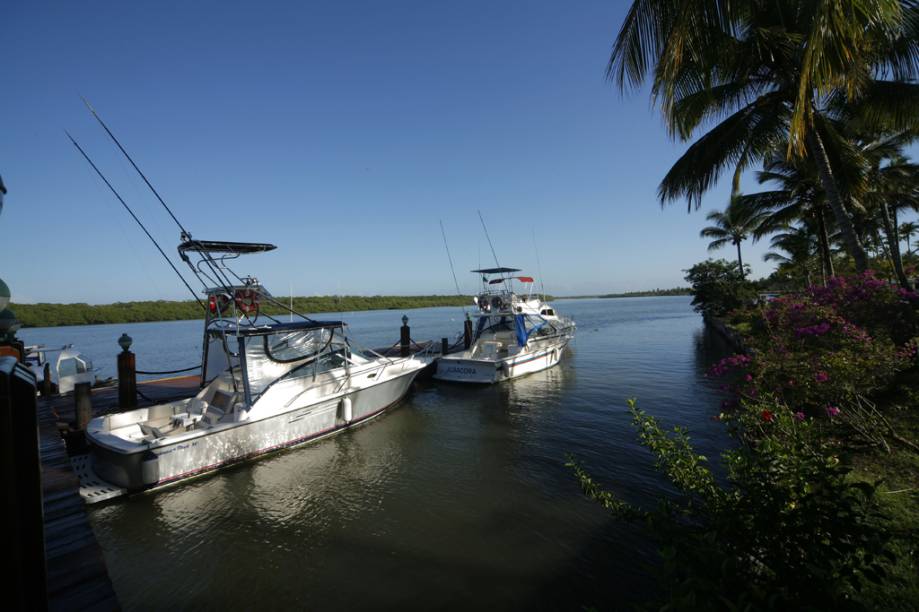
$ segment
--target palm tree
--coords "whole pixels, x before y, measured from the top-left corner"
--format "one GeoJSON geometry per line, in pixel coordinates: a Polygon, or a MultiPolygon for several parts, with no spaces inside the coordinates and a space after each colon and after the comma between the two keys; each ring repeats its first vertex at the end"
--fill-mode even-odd
{"type": "Polygon", "coordinates": [[[813,167],[802,160],[786,161],[781,155],[765,162],[764,170],[757,172],[757,179],[760,184],[770,182],[776,184],[778,189],[745,195],[742,198],[745,205],[763,213],[762,221],[757,229],[755,237],[760,238],[775,231],[784,230],[791,224],[799,221],[804,223],[803,228],[813,228],[818,241],[821,265],[821,275],[824,282],[835,274],[830,245],[830,230],[827,217],[829,212],[824,192],[813,167]]]}
{"type": "Polygon", "coordinates": [[[915,138],[914,134],[901,132],[870,138],[861,137],[855,142],[863,168],[863,180],[854,192],[868,214],[874,214],[874,226],[879,235],[882,231],[886,239],[886,243],[882,240],[878,241],[892,265],[900,285],[908,290],[912,288],[904,270],[900,249],[897,216],[898,209],[909,207],[919,208],[919,167],[909,161],[903,154],[903,147],[915,138]]]}
{"type": "Polygon", "coordinates": [[[867,258],[857,233],[834,160],[833,129],[828,118],[841,99],[856,102],[866,124],[883,122],[890,126],[916,126],[919,85],[903,81],[919,73],[919,6],[911,0],[860,0],[847,3],[816,0],[634,0],[617,37],[606,73],[623,88],[639,86],[652,74],[652,98],[659,103],[672,135],[686,141],[705,123],[721,121],[696,140],[665,176],[658,190],[662,204],[685,197],[690,208],[701,206],[701,197],[728,167],[737,174],[768,155],[783,140],[787,142],[786,156],[790,159],[805,157],[813,164],[849,253],[860,270],[867,268],[867,258]]]}
{"type": "Polygon", "coordinates": [[[740,194],[735,193],[725,211],[712,211],[705,218],[715,224],[700,230],[700,237],[713,239],[708,246],[709,251],[717,250],[730,243],[736,246],[738,266],[741,276],[745,276],[741,250],[741,243],[756,232],[763,215],[751,207],[743,205],[740,194]]]}
{"type": "Polygon", "coordinates": [[[813,257],[819,248],[814,231],[805,224],[797,226],[786,226],[783,232],[775,234],[771,239],[770,244],[771,251],[765,253],[763,257],[764,261],[778,262],[779,266],[794,269],[800,269],[803,273],[806,286],[812,285],[811,280],[810,264],[813,257]]]}
{"type": "Polygon", "coordinates": [[[906,256],[912,255],[911,254],[910,238],[918,233],[919,233],[919,224],[912,222],[905,222],[899,225],[899,234],[906,242],[907,249],[906,256]]]}

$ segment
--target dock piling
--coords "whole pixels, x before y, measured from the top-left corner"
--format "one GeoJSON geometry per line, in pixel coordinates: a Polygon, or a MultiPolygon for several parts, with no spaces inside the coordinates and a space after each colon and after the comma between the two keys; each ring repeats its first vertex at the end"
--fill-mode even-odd
{"type": "Polygon", "coordinates": [[[441,353],[442,355],[446,355],[448,353],[449,349],[449,343],[448,338],[445,337],[441,339],[441,353]]]}
{"type": "Polygon", "coordinates": [[[40,389],[42,397],[48,397],[53,394],[53,382],[51,379],[50,363],[46,362],[43,368],[43,378],[40,389]]]}
{"type": "Polygon", "coordinates": [[[466,317],[464,323],[464,334],[463,332],[464,347],[467,351],[470,347],[472,342],[472,321],[468,313],[466,313],[466,317]]]}
{"type": "Polygon", "coordinates": [[[132,408],[137,406],[136,355],[129,350],[132,343],[132,338],[124,333],[117,341],[122,350],[117,357],[118,381],[118,394],[120,407],[125,408],[132,408]]]}
{"type": "Polygon", "coordinates": [[[400,330],[400,353],[401,357],[407,357],[410,352],[410,345],[411,341],[410,328],[408,325],[408,317],[403,314],[402,321],[403,324],[400,330]]]}
{"type": "Polygon", "coordinates": [[[4,547],[8,561],[4,583],[6,587],[5,598],[10,609],[47,609],[47,578],[41,469],[38,438],[38,424],[35,376],[13,357],[0,357],[0,447],[3,458],[2,465],[5,493],[6,516],[12,523],[6,531],[7,541],[4,547]]]}
{"type": "Polygon", "coordinates": [[[92,417],[92,408],[91,385],[89,382],[75,383],[74,390],[75,412],[76,430],[85,430],[85,429],[92,417]]]}

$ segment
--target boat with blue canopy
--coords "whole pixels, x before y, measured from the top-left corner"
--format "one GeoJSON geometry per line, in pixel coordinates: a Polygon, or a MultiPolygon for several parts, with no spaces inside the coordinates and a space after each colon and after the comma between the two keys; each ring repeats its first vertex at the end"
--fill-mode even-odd
{"type": "Polygon", "coordinates": [[[534,281],[533,277],[516,275],[522,271],[516,268],[496,267],[471,271],[481,275],[482,291],[473,299],[477,310],[473,315],[474,329],[469,348],[460,352],[448,354],[438,359],[435,378],[446,381],[469,383],[495,383],[545,369],[557,364],[575,333],[576,325],[570,318],[557,315],[554,307],[542,296],[533,294],[534,281]],[[523,285],[523,290],[515,292],[514,285],[523,285]]]}

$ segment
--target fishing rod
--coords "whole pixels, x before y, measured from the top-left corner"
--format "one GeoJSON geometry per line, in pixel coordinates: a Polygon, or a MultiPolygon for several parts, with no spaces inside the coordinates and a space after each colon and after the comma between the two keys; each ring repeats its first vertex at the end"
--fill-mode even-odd
{"type": "MultiPolygon", "coordinates": [[[[192,237],[191,233],[184,227],[159,193],[107,125],[86,98],[81,96],[82,100],[93,116],[109,136],[142,179],[180,229],[182,241],[190,241],[192,237]]],[[[201,281],[201,275],[220,286],[229,294],[233,283],[226,273],[227,268],[208,253],[201,252],[202,261],[210,271],[209,275],[199,266],[194,266],[185,254],[180,251],[180,256],[201,281]]],[[[287,307],[271,298],[271,296],[263,295],[269,301],[285,309],[287,307]]],[[[312,320],[308,317],[291,309],[291,314],[296,314],[304,319],[312,320]]],[[[244,279],[229,270],[240,283],[245,283],[244,279]]],[[[268,318],[278,322],[274,317],[264,314],[268,318]]],[[[184,283],[188,286],[181,274],[179,274],[184,283]]],[[[205,290],[208,285],[202,280],[205,290]]],[[[173,268],[171,261],[167,259],[173,268]]]]}
{"type": "Polygon", "coordinates": [[[182,234],[183,241],[191,239],[191,235],[183,226],[145,175],[140,169],[119,141],[94,109],[86,98],[81,96],[81,98],[88,109],[131,164],[180,229],[182,234]]]}
{"type": "MultiPolygon", "coordinates": [[[[462,293],[460,289],[455,271],[454,264],[449,248],[444,227],[442,220],[439,220],[440,226],[445,247],[450,265],[451,271],[458,296],[462,297],[462,293]]],[[[465,313],[465,305],[462,305],[463,312],[465,313]]]]}
{"type": "MultiPolygon", "coordinates": [[[[188,241],[192,239],[191,233],[187,231],[146,176],[107,125],[86,98],[81,96],[83,102],[94,117],[129,162],[180,229],[182,241],[188,241]]],[[[203,261],[210,270],[211,276],[200,269],[200,265],[196,268],[180,250],[180,256],[185,262],[200,279],[199,272],[212,281],[221,286],[229,293],[232,282],[226,274],[222,272],[221,267],[209,253],[203,253],[203,261]]],[[[207,285],[202,281],[206,290],[207,285]]]]}
{"type": "Polygon", "coordinates": [[[205,304],[191,287],[187,281],[163,250],[155,239],[133,211],[74,138],[65,129],[65,133],[72,143],[115,196],[118,200],[144,232],[173,270],[179,277],[201,307],[206,308],[205,304]]]}
{"type": "MultiPolygon", "coordinates": [[[[495,260],[496,267],[501,268],[497,255],[492,242],[489,235],[484,219],[480,210],[477,210],[478,215],[492,253],[495,260]]],[[[507,278],[503,276],[504,285],[506,290],[510,293],[510,289],[507,283],[507,278]]]]}

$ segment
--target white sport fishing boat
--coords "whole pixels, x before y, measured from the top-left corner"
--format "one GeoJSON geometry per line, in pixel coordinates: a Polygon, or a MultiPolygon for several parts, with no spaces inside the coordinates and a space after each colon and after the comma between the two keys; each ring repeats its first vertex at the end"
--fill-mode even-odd
{"type": "Polygon", "coordinates": [[[441,380],[470,383],[495,383],[545,369],[557,364],[575,332],[575,323],[569,318],[558,316],[553,306],[540,297],[532,294],[534,279],[526,276],[513,276],[519,269],[499,267],[472,271],[482,275],[483,291],[474,300],[479,311],[473,315],[476,321],[470,349],[440,357],[434,378],[441,380]],[[515,281],[523,283],[527,288],[525,297],[511,290],[511,284],[515,281]]]}
{"type": "Polygon", "coordinates": [[[202,387],[195,397],[92,419],[85,432],[91,447],[91,467],[97,478],[130,492],[160,486],[271,452],[325,437],[373,418],[404,397],[418,373],[432,362],[432,355],[425,351],[404,357],[392,358],[354,346],[342,321],[318,321],[291,311],[299,319],[286,323],[260,313],[261,304],[268,302],[281,308],[288,308],[269,294],[254,277],[239,278],[225,263],[241,255],[272,250],[274,245],[191,240],[187,238],[179,247],[180,256],[206,284],[207,314],[205,319],[202,364],[202,387]],[[189,256],[198,256],[195,264],[189,256]]]}

